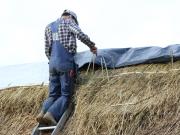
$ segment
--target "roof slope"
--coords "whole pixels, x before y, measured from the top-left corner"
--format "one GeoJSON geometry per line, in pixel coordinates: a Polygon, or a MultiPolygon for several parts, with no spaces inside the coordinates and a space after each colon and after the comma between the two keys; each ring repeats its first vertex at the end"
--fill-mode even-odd
{"type": "MultiPolygon", "coordinates": [[[[150,64],[134,66],[124,68],[108,70],[108,74],[104,71],[96,70],[94,75],[90,70],[88,74],[82,73],[81,75],[82,79],[79,85],[77,85],[74,100],[76,104],[74,112],[62,134],[67,135],[96,135],[94,134],[102,135],[113,134],[111,135],[121,134],[132,135],[136,134],[141,135],[165,135],[174,135],[180,133],[179,125],[180,125],[179,107],[180,101],[180,72],[178,69],[180,66],[180,60],[174,63],[160,64],[150,64]]],[[[0,92],[0,111],[0,121],[0,134],[5,135],[29,135],[33,127],[36,124],[35,119],[42,102],[47,97],[47,86],[30,86],[28,87],[21,87],[9,88],[0,92]]]]}

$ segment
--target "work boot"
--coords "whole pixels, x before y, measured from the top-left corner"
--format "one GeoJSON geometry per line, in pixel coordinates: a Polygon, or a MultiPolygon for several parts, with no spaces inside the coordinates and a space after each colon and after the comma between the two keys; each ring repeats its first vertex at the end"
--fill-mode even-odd
{"type": "Polygon", "coordinates": [[[36,120],[37,122],[42,123],[43,119],[45,113],[42,111],[37,115],[36,120]]]}
{"type": "Polygon", "coordinates": [[[43,120],[44,124],[56,126],[54,125],[57,125],[57,123],[53,116],[50,112],[48,112],[44,115],[43,120]]]}

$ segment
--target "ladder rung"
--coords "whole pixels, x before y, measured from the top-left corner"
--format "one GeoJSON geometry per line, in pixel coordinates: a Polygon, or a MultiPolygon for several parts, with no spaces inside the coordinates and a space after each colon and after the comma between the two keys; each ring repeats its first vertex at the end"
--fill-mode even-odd
{"type": "Polygon", "coordinates": [[[55,126],[49,126],[47,127],[39,127],[38,130],[48,130],[55,129],[57,127],[55,126]]]}

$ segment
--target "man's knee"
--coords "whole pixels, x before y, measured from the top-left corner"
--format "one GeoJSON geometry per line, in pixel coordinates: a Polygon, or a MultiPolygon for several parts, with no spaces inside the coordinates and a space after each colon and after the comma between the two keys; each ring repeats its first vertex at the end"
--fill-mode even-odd
{"type": "Polygon", "coordinates": [[[64,100],[65,102],[69,102],[70,98],[70,96],[66,96],[62,95],[61,97],[63,101],[64,100]]]}

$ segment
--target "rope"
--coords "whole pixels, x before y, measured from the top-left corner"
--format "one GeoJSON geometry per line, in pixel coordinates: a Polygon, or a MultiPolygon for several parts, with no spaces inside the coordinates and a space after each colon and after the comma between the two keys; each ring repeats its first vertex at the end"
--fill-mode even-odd
{"type": "Polygon", "coordinates": [[[102,74],[104,80],[104,75],[103,64],[102,57],[101,59],[101,62],[102,74]]]}
{"type": "Polygon", "coordinates": [[[96,56],[97,55],[93,54],[91,60],[88,65],[87,71],[86,72],[86,76],[88,73],[90,68],[91,62],[93,65],[93,72],[91,73],[94,73],[95,69],[94,71],[95,63],[96,56]]]}
{"type": "MultiPolygon", "coordinates": [[[[109,82],[109,75],[107,67],[107,64],[103,56],[101,56],[101,61],[105,62],[104,63],[104,67],[105,65],[106,74],[109,82]]],[[[102,73],[103,71],[103,64],[101,65],[102,67],[102,73]]]]}
{"type": "Polygon", "coordinates": [[[95,64],[96,54],[93,54],[93,75],[95,71],[95,68],[94,70],[95,64]]]}
{"type": "MultiPolygon", "coordinates": [[[[168,71],[160,71],[156,72],[158,71],[151,72],[145,71],[147,72],[137,72],[139,71],[133,72],[127,72],[121,73],[117,75],[110,76],[108,76],[112,78],[115,77],[119,77],[125,75],[139,74],[143,75],[144,74],[166,74],[172,71],[180,71],[180,69],[172,69],[168,71]]],[[[104,78],[102,77],[96,77],[99,78],[104,78]]]]}

